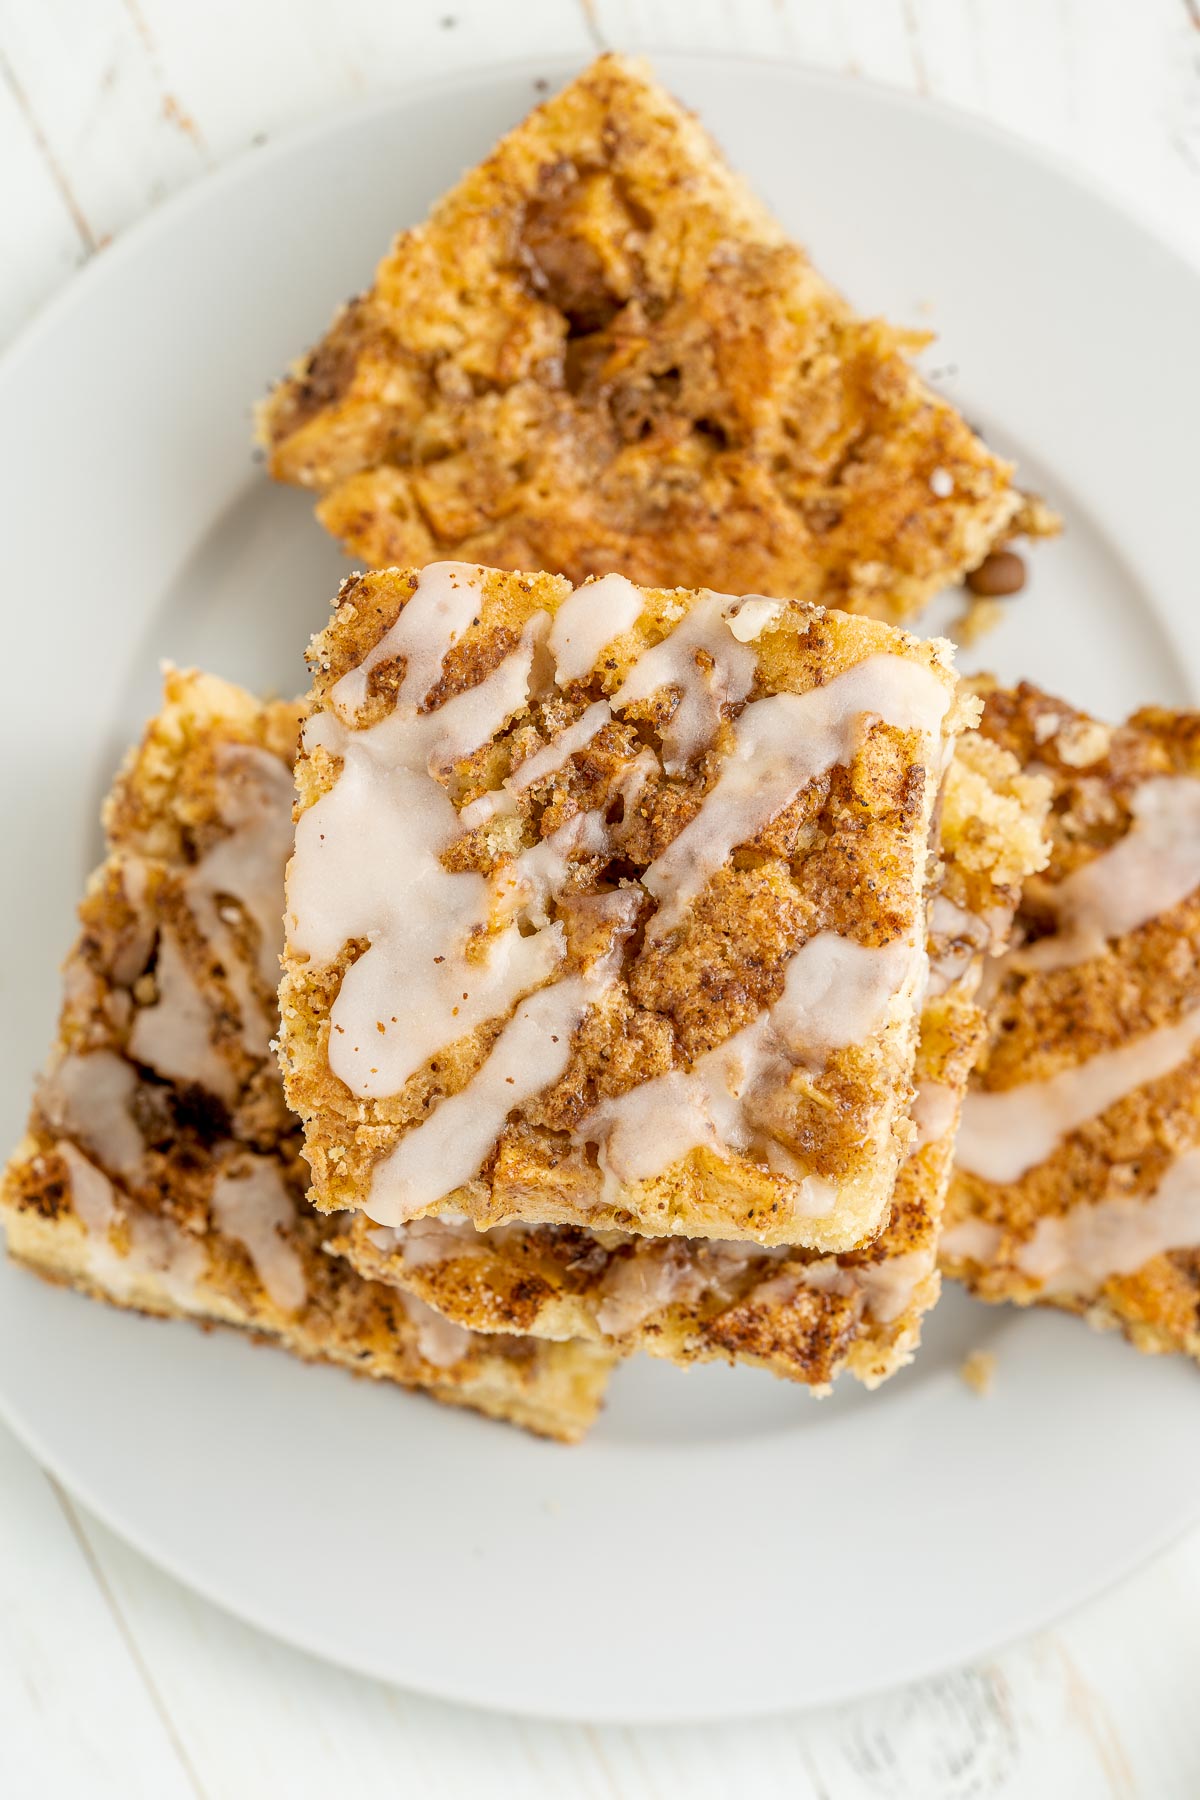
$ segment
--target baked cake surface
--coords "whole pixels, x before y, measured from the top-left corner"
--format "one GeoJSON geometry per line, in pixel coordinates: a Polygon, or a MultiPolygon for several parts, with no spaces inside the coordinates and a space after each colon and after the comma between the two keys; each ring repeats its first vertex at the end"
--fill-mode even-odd
{"type": "Polygon", "coordinates": [[[478,1232],[468,1219],[425,1218],[392,1229],[355,1216],[338,1245],[365,1274],[404,1286],[460,1324],[559,1337],[607,1337],[682,1362],[720,1357],[757,1363],[823,1390],[843,1366],[872,1387],[912,1358],[923,1317],[938,1297],[937,1245],[960,1103],[984,1027],[976,995],[982,959],[1002,950],[1023,879],[1045,861],[1043,826],[1048,790],[1042,778],[1023,775],[1010,755],[971,731],[962,738],[941,799],[941,847],[944,859],[931,912],[930,976],[916,1061],[915,1136],[899,1172],[887,1227],[869,1246],[834,1257],[787,1247],[769,1250],[748,1243],[668,1240],[564,1227],[511,1225],[478,1232]],[[986,921],[986,933],[962,931],[962,919],[986,921]]]}
{"type": "Polygon", "coordinates": [[[1019,918],[1026,940],[1003,962],[990,1003],[988,1041],[965,1108],[943,1249],[944,1267],[984,1299],[1052,1303],[1122,1329],[1143,1350],[1200,1350],[1200,715],[1150,707],[1114,729],[1027,685],[988,695],[982,728],[994,741],[1048,774],[1053,784],[1052,859],[1044,876],[1028,886],[1019,918]]]}
{"type": "Polygon", "coordinates": [[[1051,515],[1015,490],[1010,466],[992,455],[951,407],[920,381],[907,356],[923,339],[855,314],[726,164],[705,132],[635,61],[606,55],[516,129],[383,258],[370,291],[344,308],[326,337],[265,402],[260,423],[274,476],[318,491],[320,519],[354,557],[378,568],[454,557],[511,569],[549,569],[575,581],[616,569],[642,584],[700,586],[795,597],[902,623],[1017,530],[1055,529],[1051,515]]]}
{"type": "Polygon", "coordinates": [[[934,797],[963,713],[945,645],[809,606],[683,590],[641,590],[617,575],[583,585],[446,563],[347,582],[329,629],[313,643],[314,705],[297,771],[301,807],[289,876],[280,1051],[289,1101],[304,1120],[315,1202],[393,1225],[450,1209],[485,1225],[529,1221],[848,1250],[880,1230],[904,1146],[925,950],[924,902],[934,797]]]}
{"type": "Polygon", "coordinates": [[[10,1255],[46,1276],[122,1306],[228,1324],[275,1340],[302,1357],[335,1362],[568,1440],[580,1437],[595,1414],[612,1357],[598,1347],[484,1339],[439,1317],[414,1298],[363,1279],[328,1251],[334,1222],[306,1205],[300,1130],[286,1109],[270,1043],[275,1027],[284,863],[291,843],[292,764],[300,715],[294,705],[263,705],[213,677],[171,672],[163,708],[118,779],[106,810],[109,852],[80,906],[81,933],[66,962],[59,1038],[36,1095],[27,1133],[4,1174],[0,1204],[10,1255]]]}

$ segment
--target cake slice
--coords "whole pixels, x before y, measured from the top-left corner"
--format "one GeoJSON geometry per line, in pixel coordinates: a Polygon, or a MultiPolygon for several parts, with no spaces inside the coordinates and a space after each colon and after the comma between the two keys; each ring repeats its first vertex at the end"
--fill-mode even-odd
{"type": "Polygon", "coordinates": [[[597,1346],[482,1338],[441,1318],[415,1298],[365,1280],[328,1251],[335,1223],[306,1205],[300,1130],[287,1111],[269,1043],[275,1029],[284,863],[291,843],[292,763],[299,721],[296,706],[263,704],[211,677],[170,672],[162,711],[119,777],[105,812],[110,848],[80,907],[81,933],[67,960],[58,1041],[36,1094],[28,1129],[0,1184],[0,1210],[10,1255],[40,1274],[121,1306],[235,1326],[278,1342],[301,1357],[337,1363],[568,1441],[580,1438],[597,1411],[612,1357],[597,1346]]]}
{"type": "MultiPolygon", "coordinates": [[[[1017,532],[1057,529],[1049,510],[1017,492],[1009,465],[992,455],[951,407],[919,379],[908,358],[923,337],[855,314],[727,165],[702,127],[655,82],[643,64],[610,54],[533,112],[414,229],[401,233],[379,267],[371,290],[345,307],[324,339],[266,401],[259,422],[274,477],[318,491],[318,516],[355,559],[377,568],[454,557],[511,569],[549,569],[575,581],[617,569],[641,584],[699,586],[798,598],[902,623],[1017,532]]],[[[982,593],[1010,592],[1016,558],[1009,552],[980,579],[982,593]]]]}
{"type": "Polygon", "coordinates": [[[875,1235],[885,1220],[904,1147],[925,951],[924,903],[934,801],[964,710],[944,643],[803,604],[638,587],[615,575],[572,589],[565,580],[437,563],[420,572],[388,571],[345,583],[332,623],[310,650],[315,684],[297,774],[301,807],[289,876],[280,1051],[289,1102],[302,1119],[317,1206],[361,1209],[378,1225],[456,1211],[486,1226],[511,1220],[846,1250],[875,1235]]]}
{"type": "Polygon", "coordinates": [[[887,1227],[869,1246],[834,1257],[787,1247],[770,1250],[746,1243],[666,1240],[566,1227],[512,1225],[480,1232],[467,1219],[425,1218],[392,1229],[349,1214],[338,1247],[363,1273],[404,1287],[458,1323],[485,1330],[610,1339],[683,1363],[720,1357],[754,1363],[823,1391],[842,1367],[872,1387],[912,1359],[923,1318],[938,1296],[937,1249],[958,1113],[984,1025],[976,995],[983,958],[1001,951],[1024,878],[1045,861],[1043,830],[1048,788],[1039,777],[1021,774],[1013,757],[973,732],[963,736],[947,778],[941,806],[941,865],[928,938],[932,974],[922,1014],[912,1120],[916,1131],[898,1176],[887,1227]],[[981,923],[967,936],[963,918],[981,923]]]}
{"type": "Polygon", "coordinates": [[[985,1300],[1053,1304],[1122,1330],[1140,1349],[1200,1353],[1200,714],[1149,708],[1113,729],[1030,686],[988,694],[982,729],[997,743],[1049,775],[1053,785],[1053,853],[1046,875],[1028,886],[1020,917],[1025,941],[1002,963],[990,1002],[987,1044],[964,1111],[943,1248],[943,1267],[985,1300]]]}

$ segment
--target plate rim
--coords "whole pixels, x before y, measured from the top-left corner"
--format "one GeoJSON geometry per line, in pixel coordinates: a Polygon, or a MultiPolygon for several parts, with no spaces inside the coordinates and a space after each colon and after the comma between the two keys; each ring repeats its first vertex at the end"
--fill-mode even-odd
{"type": "MultiPolygon", "coordinates": [[[[967,1650],[949,1660],[934,1656],[919,1658],[900,1682],[874,1682],[853,1688],[836,1684],[789,1705],[740,1704],[714,1714],[708,1706],[678,1711],[624,1706],[585,1712],[566,1707],[492,1703],[485,1697],[464,1697],[414,1679],[401,1680],[370,1658],[320,1644],[301,1627],[284,1629],[250,1603],[234,1600],[215,1590],[206,1577],[183,1571],[174,1553],[150,1537],[134,1538],[104,1502],[93,1500],[87,1479],[77,1480],[66,1472],[56,1454],[42,1448],[36,1426],[18,1427],[10,1415],[6,1396],[0,1390],[0,1417],[49,1477],[120,1542],[208,1604],[269,1637],[318,1661],[406,1693],[498,1717],[516,1717],[540,1723],[679,1727],[785,1718],[839,1706],[865,1703],[953,1673],[1020,1644],[1032,1632],[1021,1629],[999,1637],[983,1630],[967,1650]]],[[[1150,1541],[1144,1540],[1098,1584],[1084,1580],[1034,1631],[1050,1630],[1071,1613],[1102,1598],[1175,1547],[1200,1520],[1200,1496],[1188,1518],[1168,1524],[1150,1541]]],[[[250,1349],[288,1355],[271,1341],[250,1340],[239,1328],[185,1317],[157,1318],[136,1313],[135,1317],[173,1330],[203,1334],[215,1328],[222,1337],[250,1349]]],[[[44,1278],[5,1259],[4,1272],[37,1281],[44,1278]]],[[[437,1404],[422,1393],[406,1394],[405,1398],[437,1404]]],[[[353,1372],[320,1364],[345,1377],[353,1372]]],[[[498,1429],[515,1429],[487,1420],[498,1429]]]]}

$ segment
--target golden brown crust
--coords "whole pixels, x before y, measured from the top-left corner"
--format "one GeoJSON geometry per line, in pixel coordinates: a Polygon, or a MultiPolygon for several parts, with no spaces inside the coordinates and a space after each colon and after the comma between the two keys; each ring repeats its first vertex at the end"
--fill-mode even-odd
{"type": "Polygon", "coordinates": [[[646,586],[672,583],[803,598],[901,623],[1023,525],[1041,532],[1057,524],[1012,487],[1011,472],[915,374],[908,354],[922,339],[856,316],[727,166],[703,129],[635,61],[608,55],[534,112],[383,258],[371,291],[344,308],[326,337],[264,404],[260,422],[274,476],[317,490],[321,522],[357,557],[378,568],[453,557],[505,568],[551,568],[575,580],[617,569],[646,586]]]}
{"type": "Polygon", "coordinates": [[[247,774],[266,778],[270,812],[254,831],[281,844],[273,876],[281,905],[290,770],[299,718],[297,706],[265,705],[210,677],[170,671],[162,710],[121,772],[105,812],[111,848],[80,906],[81,933],[67,961],[59,1040],[35,1099],[28,1133],[6,1170],[0,1200],[10,1254],[46,1276],[138,1310],[226,1323],[275,1340],[302,1358],[331,1361],[570,1441],[581,1436],[597,1410],[611,1357],[596,1347],[488,1340],[446,1328],[394,1290],[364,1280],[328,1251],[335,1224],[306,1205],[301,1133],[286,1107],[267,1040],[275,1020],[274,992],[259,980],[260,945],[252,909],[233,891],[222,898],[227,936],[214,934],[193,876],[216,846],[228,846],[247,774]],[[163,1007],[203,1018],[198,1045],[184,1032],[144,1036],[146,1017],[163,1007]],[[147,1054],[167,1062],[191,1049],[198,1055],[196,1079],[165,1075],[139,1059],[147,1054]],[[178,945],[186,975],[167,977],[162,959],[167,937],[178,945]],[[229,1195],[259,1199],[244,1217],[221,1209],[229,1195]]]}
{"type": "MultiPolygon", "coordinates": [[[[1107,1217],[1127,1233],[1180,1160],[1200,1146],[1200,1052],[1193,1051],[1060,1137],[1047,1156],[1012,1181],[994,1181],[961,1165],[954,1170],[942,1267],[986,1300],[1053,1304],[1123,1330],[1141,1349],[1200,1351],[1200,1251],[1186,1246],[1148,1257],[1138,1269],[1085,1279],[1086,1271],[1047,1273],[1037,1251],[1049,1232],[1078,1232],[1107,1217]]],[[[990,999],[988,1041],[972,1083],[981,1094],[999,1094],[1079,1068],[1094,1057],[1134,1047],[1151,1032],[1180,1024],[1200,1003],[1200,893],[1195,892],[1067,967],[1037,968],[1013,958],[990,999]]],[[[1133,798],[1142,783],[1153,778],[1200,775],[1200,715],[1155,707],[1140,710],[1124,725],[1110,727],[1026,683],[1011,692],[986,684],[982,733],[1049,777],[1053,788],[1051,861],[1044,877],[1028,884],[1019,919],[1027,952],[1055,937],[1055,888],[1123,840],[1131,827],[1133,798]]],[[[1092,1263],[1104,1247],[1088,1242],[1092,1263]]]]}
{"type": "MultiPolygon", "coordinates": [[[[780,995],[788,960],[804,940],[829,929],[872,949],[919,938],[936,776],[926,765],[921,737],[872,718],[850,760],[820,776],[723,867],[672,933],[655,944],[642,935],[654,903],[639,884],[647,866],[697,812],[721,769],[720,739],[696,761],[669,777],[659,762],[620,826],[619,858],[581,859],[566,893],[550,910],[567,928],[569,970],[578,951],[577,907],[618,886],[639,900],[639,928],[621,951],[621,975],[585,1019],[563,1077],[537,1099],[517,1108],[479,1177],[426,1210],[465,1211],[481,1226],[512,1219],[670,1234],[800,1242],[837,1252],[874,1235],[883,1219],[908,1129],[903,1121],[916,1038],[916,1000],[908,993],[886,1032],[828,1056],[822,1069],[792,1082],[764,1129],[805,1172],[837,1183],[837,1207],[820,1216],[797,1216],[796,1183],[773,1171],[764,1154],[725,1157],[700,1148],[659,1177],[625,1185],[618,1202],[604,1189],[594,1153],[584,1155],[567,1137],[600,1102],[680,1067],[733,1035],[780,995]]],[[[300,952],[285,955],[280,1052],[289,1102],[304,1121],[316,1204],[334,1209],[361,1206],[376,1166],[445,1096],[458,1093],[481,1067],[504,1021],[494,1021],[444,1047],[391,1098],[358,1098],[329,1068],[330,1010],[363,943],[347,943],[334,965],[317,965],[300,952]]],[[[675,698],[669,688],[618,716],[588,748],[522,794],[517,815],[466,834],[444,856],[445,867],[489,872],[588,808],[605,811],[634,760],[650,746],[659,751],[675,698]]],[[[939,642],[916,640],[877,623],[792,604],[760,635],[752,696],[809,692],[880,651],[919,665],[952,697],[955,683],[939,642]]],[[[475,800],[597,699],[614,692],[638,655],[706,598],[685,590],[645,590],[643,616],[605,651],[601,670],[524,707],[497,736],[452,770],[447,785],[456,804],[475,800]]],[[[490,674],[535,611],[556,612],[569,591],[559,578],[479,571],[478,618],[459,641],[426,711],[490,674]]],[[[373,652],[417,587],[413,572],[383,571],[346,584],[330,627],[313,643],[314,709],[328,709],[332,686],[373,652]]],[[[320,747],[297,765],[301,814],[335,788],[341,764],[320,747]]],[[[385,662],[373,668],[356,731],[386,717],[403,672],[385,662]]],[[[952,698],[944,729],[952,737],[966,716],[952,698]]]]}

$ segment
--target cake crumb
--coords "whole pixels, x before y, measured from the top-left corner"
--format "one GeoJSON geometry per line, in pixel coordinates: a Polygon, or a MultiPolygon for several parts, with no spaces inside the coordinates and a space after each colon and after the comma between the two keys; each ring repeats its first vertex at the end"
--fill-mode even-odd
{"type": "Polygon", "coordinates": [[[1058,735],[1058,752],[1060,759],[1071,767],[1082,768],[1091,766],[1103,760],[1108,754],[1112,737],[1111,729],[1099,721],[1090,719],[1079,719],[1062,728],[1058,735]]]}
{"type": "Polygon", "coordinates": [[[1004,613],[1004,608],[1000,601],[990,598],[978,598],[970,601],[963,611],[951,624],[949,634],[956,645],[961,648],[969,648],[998,625],[1004,613]]]}
{"type": "Polygon", "coordinates": [[[975,1350],[968,1355],[962,1364],[959,1373],[965,1384],[980,1396],[986,1396],[991,1390],[994,1380],[997,1360],[994,1353],[979,1350],[975,1350]]]}

